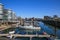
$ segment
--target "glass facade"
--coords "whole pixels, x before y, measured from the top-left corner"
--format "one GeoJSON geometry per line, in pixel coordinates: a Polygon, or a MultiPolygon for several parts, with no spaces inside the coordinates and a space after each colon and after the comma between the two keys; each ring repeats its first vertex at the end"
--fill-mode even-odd
{"type": "Polygon", "coordinates": [[[4,20],[7,20],[7,17],[9,16],[5,15],[3,17],[4,20]]]}
{"type": "Polygon", "coordinates": [[[3,8],[4,8],[3,4],[0,4],[0,14],[3,14],[3,8]]]}
{"type": "Polygon", "coordinates": [[[12,10],[8,9],[8,20],[11,20],[12,16],[12,10]]]}
{"type": "Polygon", "coordinates": [[[0,14],[3,14],[3,10],[0,10],[0,14]]]}
{"type": "Polygon", "coordinates": [[[16,16],[14,12],[10,9],[5,9],[3,4],[0,4],[0,19],[5,20],[9,20],[9,21],[17,19],[16,18],[16,16]]]}
{"type": "Polygon", "coordinates": [[[8,11],[8,20],[15,20],[16,18],[15,12],[13,12],[10,8],[8,11]]]}
{"type": "Polygon", "coordinates": [[[3,19],[3,15],[0,14],[0,19],[3,19]]]}

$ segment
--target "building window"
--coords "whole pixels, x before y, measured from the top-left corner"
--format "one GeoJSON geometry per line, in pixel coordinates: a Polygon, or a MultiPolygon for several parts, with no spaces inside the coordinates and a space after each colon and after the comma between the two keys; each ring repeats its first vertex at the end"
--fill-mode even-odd
{"type": "Polygon", "coordinates": [[[0,10],[0,14],[4,13],[2,12],[4,11],[0,10]]]}

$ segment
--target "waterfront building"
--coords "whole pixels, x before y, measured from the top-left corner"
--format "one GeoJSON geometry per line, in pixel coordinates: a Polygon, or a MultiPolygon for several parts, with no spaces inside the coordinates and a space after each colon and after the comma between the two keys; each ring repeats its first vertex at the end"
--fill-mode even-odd
{"type": "Polygon", "coordinates": [[[19,26],[20,25],[24,26],[24,22],[25,23],[23,18],[19,17],[17,18],[19,22],[19,26]]]}
{"type": "Polygon", "coordinates": [[[0,20],[4,19],[3,18],[3,8],[4,8],[3,4],[0,3],[0,20]]]}
{"type": "Polygon", "coordinates": [[[53,18],[58,18],[58,16],[56,15],[54,15],[53,18]]]}
{"type": "Polygon", "coordinates": [[[8,21],[10,21],[12,17],[12,10],[10,9],[8,9],[8,21]]]}
{"type": "Polygon", "coordinates": [[[14,12],[10,9],[8,9],[8,21],[13,21],[17,20],[17,18],[15,14],[15,12],[14,12]]]}
{"type": "Polygon", "coordinates": [[[8,20],[8,15],[7,11],[9,11],[7,9],[3,9],[3,19],[4,21],[8,20]]]}
{"type": "Polygon", "coordinates": [[[53,19],[49,16],[44,16],[44,20],[50,20],[53,19]]]}
{"type": "Polygon", "coordinates": [[[17,20],[17,18],[15,14],[15,12],[14,12],[10,9],[5,9],[3,4],[0,3],[0,20],[2,20],[7,21],[5,20],[9,21],[13,20],[17,20]]]}
{"type": "Polygon", "coordinates": [[[0,4],[0,10],[1,12],[4,8],[4,6],[1,2],[0,4]]]}
{"type": "Polygon", "coordinates": [[[60,21],[58,16],[56,15],[54,15],[53,18],[53,20],[58,21],[60,21]]]}
{"type": "Polygon", "coordinates": [[[15,12],[12,12],[12,20],[17,20],[17,16],[16,16],[15,12]]]}

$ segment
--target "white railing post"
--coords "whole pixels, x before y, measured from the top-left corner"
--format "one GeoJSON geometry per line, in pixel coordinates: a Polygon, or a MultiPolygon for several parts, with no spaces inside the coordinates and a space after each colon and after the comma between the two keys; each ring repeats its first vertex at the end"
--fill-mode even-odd
{"type": "Polygon", "coordinates": [[[32,40],[32,37],[30,37],[30,40],[32,40]]]}

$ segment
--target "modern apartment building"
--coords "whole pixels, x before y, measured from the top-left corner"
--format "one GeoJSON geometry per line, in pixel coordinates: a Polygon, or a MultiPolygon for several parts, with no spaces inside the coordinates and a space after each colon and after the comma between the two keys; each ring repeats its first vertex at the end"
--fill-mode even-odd
{"type": "Polygon", "coordinates": [[[0,20],[4,19],[3,18],[3,7],[4,9],[3,4],[0,3],[0,20]]]}
{"type": "Polygon", "coordinates": [[[11,20],[9,21],[14,20],[18,19],[17,18],[15,14],[15,12],[14,12],[10,9],[5,9],[3,4],[0,3],[0,20],[9,20],[7,21],[11,20]]]}

